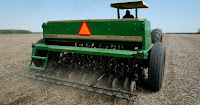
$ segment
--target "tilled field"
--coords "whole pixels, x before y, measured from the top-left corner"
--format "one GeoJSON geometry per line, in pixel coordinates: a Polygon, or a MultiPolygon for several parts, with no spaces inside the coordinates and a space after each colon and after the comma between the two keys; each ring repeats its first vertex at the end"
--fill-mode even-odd
{"type": "MultiPolygon", "coordinates": [[[[25,77],[19,76],[19,74],[29,70],[28,65],[29,67],[31,52],[31,43],[36,41],[43,37],[41,35],[35,34],[29,35],[0,35],[0,105],[7,104],[43,104],[41,105],[50,104],[68,105],[79,104],[103,104],[107,105],[112,104],[132,104],[125,101],[111,98],[106,96],[92,93],[80,90],[73,89],[44,82],[38,81],[25,77]]],[[[166,57],[166,65],[164,81],[163,88],[158,92],[152,92],[144,87],[139,87],[137,91],[138,96],[135,104],[153,104],[151,105],[160,104],[183,104],[200,105],[200,35],[164,35],[163,41],[166,47],[167,54],[166,57]]]]}

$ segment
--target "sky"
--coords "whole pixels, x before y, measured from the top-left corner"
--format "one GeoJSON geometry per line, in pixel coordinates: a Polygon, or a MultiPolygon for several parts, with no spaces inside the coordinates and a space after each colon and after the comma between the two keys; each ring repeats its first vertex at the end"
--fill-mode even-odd
{"type": "MultiPolygon", "coordinates": [[[[117,11],[115,8],[111,8],[110,3],[132,1],[130,0],[0,0],[0,29],[22,29],[29,30],[33,32],[42,32],[42,23],[52,20],[63,20],[96,19],[117,19],[117,11]]],[[[142,0],[151,8],[145,9],[138,9],[138,18],[145,19],[151,21],[151,29],[159,28],[163,30],[163,32],[197,32],[198,28],[200,28],[200,0],[142,0]]],[[[126,9],[120,11],[121,18],[125,13],[126,9]]],[[[135,10],[130,10],[133,15],[135,16],[135,10]]]]}

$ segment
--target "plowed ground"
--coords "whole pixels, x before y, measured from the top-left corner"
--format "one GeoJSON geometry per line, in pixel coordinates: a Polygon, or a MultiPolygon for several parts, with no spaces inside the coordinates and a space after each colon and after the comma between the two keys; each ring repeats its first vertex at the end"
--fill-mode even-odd
{"type": "MultiPolygon", "coordinates": [[[[35,42],[43,36],[38,34],[27,35],[0,35],[0,105],[7,104],[33,104],[37,105],[39,104],[43,105],[48,104],[68,105],[79,104],[103,104],[107,105],[114,104],[126,104],[126,101],[115,99],[102,95],[91,93],[85,91],[73,89],[44,82],[38,81],[28,78],[17,75],[29,70],[28,65],[29,67],[31,52],[31,43],[35,42]]],[[[135,104],[150,104],[154,105],[159,104],[193,104],[200,105],[200,35],[164,35],[163,41],[166,47],[167,54],[166,57],[166,65],[164,81],[163,88],[158,92],[152,92],[146,88],[142,87],[138,88],[137,92],[138,96],[135,104]]]]}

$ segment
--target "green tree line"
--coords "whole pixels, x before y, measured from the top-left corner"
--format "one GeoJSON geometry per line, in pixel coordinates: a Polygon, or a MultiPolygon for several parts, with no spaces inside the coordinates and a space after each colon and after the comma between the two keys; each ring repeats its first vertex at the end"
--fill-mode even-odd
{"type": "Polygon", "coordinates": [[[0,33],[33,33],[31,31],[27,30],[23,30],[11,29],[2,29],[4,30],[0,30],[0,33]]]}

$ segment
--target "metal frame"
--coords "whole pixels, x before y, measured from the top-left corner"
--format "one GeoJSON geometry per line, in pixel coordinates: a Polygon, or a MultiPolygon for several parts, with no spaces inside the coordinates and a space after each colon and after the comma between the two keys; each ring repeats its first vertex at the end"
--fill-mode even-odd
{"type": "Polygon", "coordinates": [[[135,100],[136,99],[132,97],[134,96],[138,96],[134,93],[136,92],[133,93],[122,91],[119,89],[118,90],[102,87],[96,86],[94,85],[98,83],[97,82],[101,80],[106,74],[106,72],[104,73],[95,80],[89,85],[85,84],[72,81],[62,79],[58,78],[50,77],[52,76],[47,76],[46,74],[54,71],[58,68],[61,67],[62,64],[55,66],[54,68],[44,72],[40,73],[28,73],[20,74],[20,76],[28,77],[33,79],[42,81],[51,83],[55,84],[69,87],[82,90],[86,90],[87,91],[96,93],[105,95],[110,96],[117,98],[126,100],[134,102],[135,100]],[[99,91],[95,91],[94,89],[96,89],[108,91],[113,92],[113,94],[103,92],[99,91]],[[74,86],[69,84],[73,84],[77,85],[79,86],[74,86]],[[128,95],[130,97],[122,96],[124,95],[128,95]],[[89,88],[93,88],[93,91],[92,89],[87,89],[89,88]],[[78,87],[80,86],[85,86],[83,87],[78,87]],[[68,84],[66,84],[67,82],[68,84]]]}
{"type": "Polygon", "coordinates": [[[133,57],[141,59],[147,59],[148,57],[148,55],[147,54],[152,47],[154,45],[151,45],[148,49],[144,50],[136,51],[120,50],[110,49],[92,48],[77,47],[67,46],[50,45],[40,44],[36,44],[34,48],[36,50],[43,50],[52,51],[63,52],[67,52],[83,54],[99,55],[106,56],[118,57],[127,58],[131,58],[133,57]],[[142,56],[138,56],[138,54],[142,54],[142,56]]]}
{"type": "MultiPolygon", "coordinates": [[[[46,70],[46,68],[48,60],[49,55],[49,51],[48,50],[47,55],[48,56],[44,57],[37,56],[35,55],[37,50],[38,49],[32,48],[35,49],[33,55],[31,56],[31,60],[32,59],[30,64],[29,67],[29,68],[33,69],[42,70],[40,71],[46,70]],[[32,66],[33,60],[34,59],[38,59],[46,61],[45,62],[43,66],[44,67],[38,67],[32,66]]],[[[32,47],[35,46],[34,42],[33,44],[32,42],[32,47]]]]}
{"type": "Polygon", "coordinates": [[[131,9],[135,8],[135,15],[137,19],[138,17],[138,8],[149,8],[148,4],[147,6],[143,1],[133,1],[131,2],[127,2],[113,3],[112,2],[111,7],[116,8],[117,8],[118,19],[120,19],[120,16],[119,9],[131,9]],[[131,6],[129,7],[122,7],[124,6],[131,6]]]}
{"type": "MultiPolygon", "coordinates": [[[[138,17],[138,11],[137,4],[135,4],[135,8],[136,6],[135,11],[135,15],[137,19],[138,17]]],[[[118,19],[120,19],[120,15],[119,6],[117,6],[117,9],[118,19]]]]}
{"type": "Polygon", "coordinates": [[[135,13],[137,19],[138,17],[138,11],[137,4],[135,4],[136,9],[135,7],[135,13]]]}

